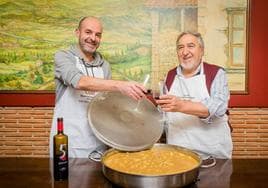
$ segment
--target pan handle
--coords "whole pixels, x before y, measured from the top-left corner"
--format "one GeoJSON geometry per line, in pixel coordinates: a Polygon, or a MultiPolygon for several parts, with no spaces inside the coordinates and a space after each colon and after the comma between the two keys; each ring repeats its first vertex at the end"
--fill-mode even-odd
{"type": "Polygon", "coordinates": [[[101,162],[101,161],[103,154],[102,152],[95,150],[91,152],[88,157],[90,160],[97,162],[101,162]]]}
{"type": "Polygon", "coordinates": [[[201,168],[208,168],[212,167],[216,165],[216,161],[215,157],[210,156],[208,159],[204,160],[203,161],[201,165],[201,168]]]}

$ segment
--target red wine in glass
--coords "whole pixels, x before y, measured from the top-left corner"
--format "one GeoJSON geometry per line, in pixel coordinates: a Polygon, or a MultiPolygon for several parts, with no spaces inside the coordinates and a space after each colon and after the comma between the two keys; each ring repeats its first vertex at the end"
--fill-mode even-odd
{"type": "Polygon", "coordinates": [[[156,92],[158,93],[153,93],[153,97],[155,100],[159,100],[160,98],[160,93],[156,92]]]}

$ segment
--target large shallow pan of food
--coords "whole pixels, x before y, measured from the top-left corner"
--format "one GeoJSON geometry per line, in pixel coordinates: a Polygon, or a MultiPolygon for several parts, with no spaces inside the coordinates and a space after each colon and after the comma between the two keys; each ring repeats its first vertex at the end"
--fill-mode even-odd
{"type": "Polygon", "coordinates": [[[112,148],[97,157],[96,153],[93,152],[90,156],[91,160],[102,162],[102,170],[105,177],[115,184],[122,187],[145,187],[143,188],[152,187],[157,188],[182,187],[194,183],[197,179],[202,161],[199,155],[188,149],[174,145],[162,144],[155,144],[152,148],[140,151],[131,152],[121,151],[112,148]]]}

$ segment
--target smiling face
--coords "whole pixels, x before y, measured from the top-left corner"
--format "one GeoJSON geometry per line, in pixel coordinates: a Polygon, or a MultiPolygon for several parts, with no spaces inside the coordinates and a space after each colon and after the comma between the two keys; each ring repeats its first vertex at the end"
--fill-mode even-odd
{"type": "Polygon", "coordinates": [[[100,21],[96,18],[88,17],[81,21],[81,22],[78,29],[76,29],[76,36],[78,37],[79,43],[80,48],[86,57],[92,57],[93,54],[97,49],[99,47],[102,35],[102,25],[100,21]]]}
{"type": "Polygon", "coordinates": [[[196,70],[201,62],[202,57],[204,53],[204,48],[202,47],[200,42],[197,37],[191,34],[184,34],[177,42],[177,54],[180,64],[181,65],[183,70],[183,74],[188,75],[194,74],[196,70]]]}

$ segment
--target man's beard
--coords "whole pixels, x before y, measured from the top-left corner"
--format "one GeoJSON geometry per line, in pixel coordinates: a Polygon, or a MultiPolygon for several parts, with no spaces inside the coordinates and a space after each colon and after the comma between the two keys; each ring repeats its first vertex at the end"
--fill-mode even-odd
{"type": "Polygon", "coordinates": [[[91,54],[95,53],[96,49],[98,48],[98,44],[94,43],[92,44],[91,42],[91,45],[94,45],[94,48],[88,46],[88,43],[84,42],[82,42],[80,41],[79,43],[82,51],[85,53],[91,54]]]}
{"type": "Polygon", "coordinates": [[[185,63],[186,62],[180,62],[180,66],[183,68],[181,69],[189,73],[195,73],[197,70],[199,66],[202,61],[202,59],[200,59],[199,62],[195,62],[193,61],[185,63]]]}
{"type": "Polygon", "coordinates": [[[183,69],[186,70],[193,70],[195,66],[195,64],[193,63],[183,63],[183,62],[180,64],[183,69]]]}

